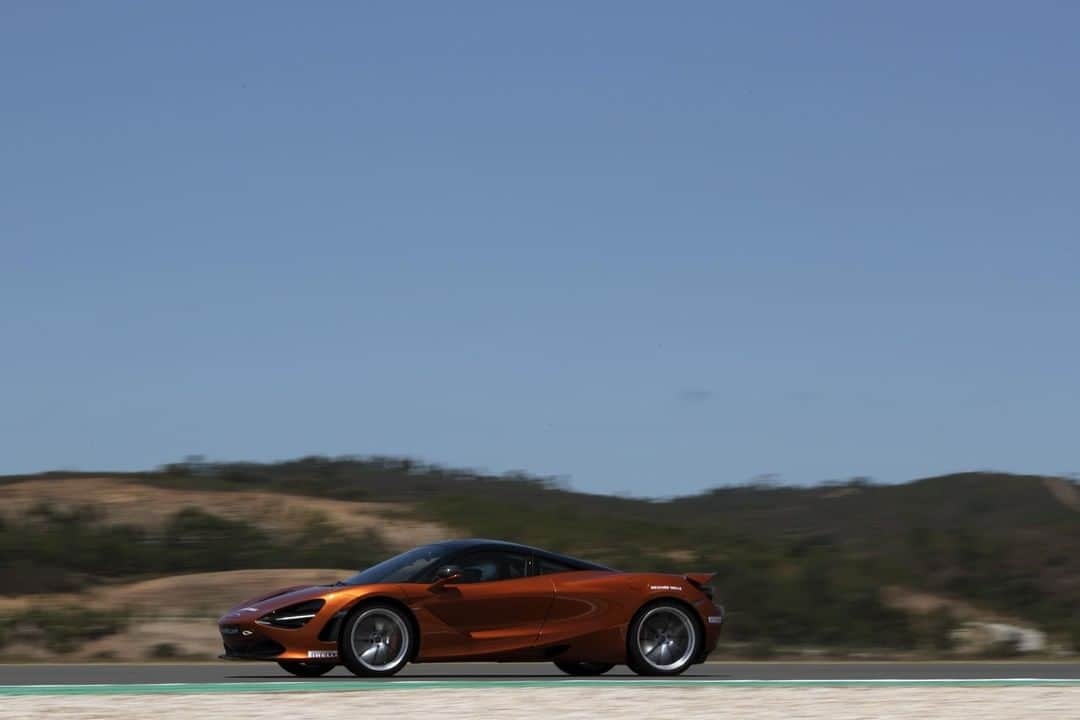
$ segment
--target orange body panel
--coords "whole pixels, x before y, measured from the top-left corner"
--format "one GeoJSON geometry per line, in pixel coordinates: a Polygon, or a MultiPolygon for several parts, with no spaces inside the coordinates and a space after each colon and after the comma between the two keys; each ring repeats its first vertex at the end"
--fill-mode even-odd
{"type": "Polygon", "coordinates": [[[226,644],[227,658],[337,662],[337,636],[327,624],[365,602],[377,599],[393,601],[407,608],[415,622],[420,640],[413,662],[467,660],[511,661],[556,658],[571,661],[622,663],[626,662],[628,626],[636,612],[651,600],[677,599],[693,610],[704,632],[702,659],[715,648],[719,637],[722,612],[699,588],[680,575],[583,570],[482,583],[439,585],[412,583],[353,586],[326,586],[298,589],[242,604],[218,621],[226,644]],[[256,621],[274,609],[318,598],[326,602],[311,621],[296,629],[270,627],[256,621]]]}

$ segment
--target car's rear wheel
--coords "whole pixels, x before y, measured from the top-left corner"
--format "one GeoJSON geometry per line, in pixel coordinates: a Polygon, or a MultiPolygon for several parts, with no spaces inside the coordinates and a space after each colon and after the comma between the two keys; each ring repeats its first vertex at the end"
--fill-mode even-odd
{"type": "Polygon", "coordinates": [[[613,668],[614,664],[587,662],[573,662],[553,661],[557,668],[567,674],[577,676],[594,676],[604,674],[613,668]]]}
{"type": "Polygon", "coordinates": [[[312,663],[300,661],[279,661],[278,664],[281,668],[294,675],[301,677],[317,677],[325,674],[332,669],[335,665],[323,663],[312,663]]]}
{"type": "Polygon", "coordinates": [[[693,662],[701,645],[701,632],[689,609],[680,603],[672,601],[659,601],[643,607],[631,624],[628,640],[628,665],[637,673],[643,675],[676,675],[685,671],[693,662]]]}
{"type": "Polygon", "coordinates": [[[411,622],[399,608],[389,604],[371,604],[363,606],[352,613],[344,623],[339,641],[339,655],[350,671],[359,676],[390,676],[401,670],[407,663],[411,655],[414,639],[411,622]]]}

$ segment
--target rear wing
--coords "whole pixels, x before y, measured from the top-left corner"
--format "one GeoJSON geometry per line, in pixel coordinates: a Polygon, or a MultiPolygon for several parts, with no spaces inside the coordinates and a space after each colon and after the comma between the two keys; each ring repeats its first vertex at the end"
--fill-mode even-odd
{"type": "Polygon", "coordinates": [[[712,599],[714,595],[714,590],[708,583],[718,574],[714,572],[712,573],[687,573],[682,576],[692,585],[703,592],[707,596],[712,599]]]}

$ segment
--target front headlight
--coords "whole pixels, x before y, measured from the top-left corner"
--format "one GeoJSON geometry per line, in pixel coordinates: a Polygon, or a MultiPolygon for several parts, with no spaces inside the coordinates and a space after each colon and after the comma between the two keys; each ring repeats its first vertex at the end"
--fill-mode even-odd
{"type": "Polygon", "coordinates": [[[326,602],[322,599],[316,599],[280,608],[264,615],[256,620],[257,623],[274,627],[290,629],[300,628],[313,619],[326,602]]]}

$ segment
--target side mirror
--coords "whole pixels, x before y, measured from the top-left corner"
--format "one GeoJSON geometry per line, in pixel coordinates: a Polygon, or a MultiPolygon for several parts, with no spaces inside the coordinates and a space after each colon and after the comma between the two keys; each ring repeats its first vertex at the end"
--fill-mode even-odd
{"type": "Polygon", "coordinates": [[[434,585],[445,585],[454,583],[462,579],[463,575],[463,571],[459,566],[453,565],[447,565],[439,568],[436,573],[434,585]]]}

